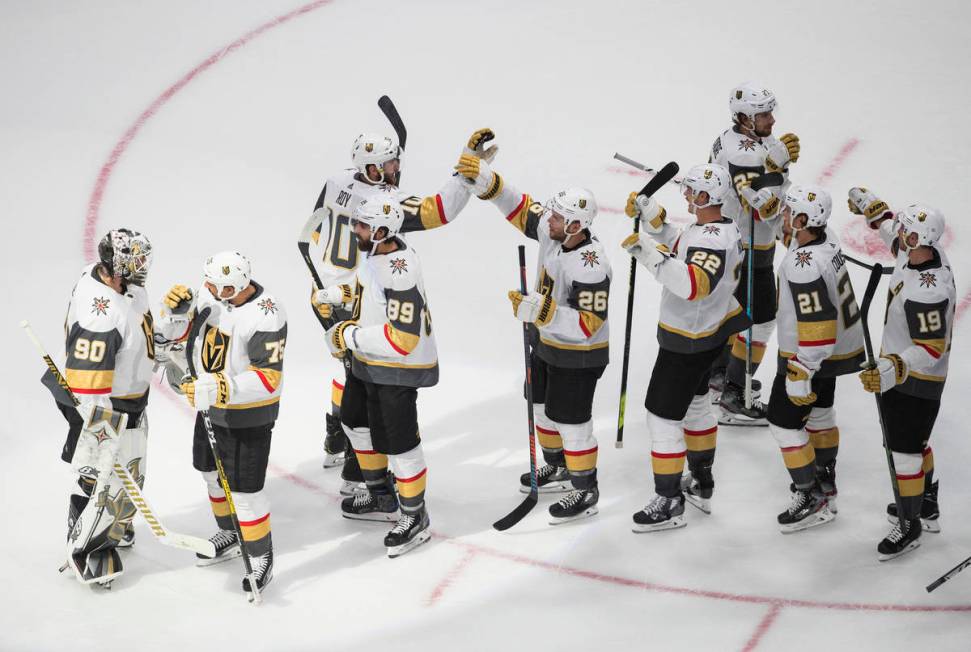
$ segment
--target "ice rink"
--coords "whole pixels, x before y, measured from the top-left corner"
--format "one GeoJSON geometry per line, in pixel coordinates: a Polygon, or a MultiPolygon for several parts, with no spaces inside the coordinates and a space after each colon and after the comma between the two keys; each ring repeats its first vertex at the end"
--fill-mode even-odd
{"type": "MultiPolygon", "coordinates": [[[[362,650],[678,649],[683,650],[968,650],[971,633],[971,569],[928,596],[923,587],[971,553],[971,488],[964,479],[971,456],[967,308],[971,303],[971,267],[960,253],[971,241],[964,213],[969,175],[969,8],[966,2],[793,2],[371,1],[55,2],[0,2],[0,180],[4,314],[0,327],[5,352],[2,499],[5,524],[0,542],[0,650],[362,650]],[[658,285],[648,274],[638,274],[625,449],[614,449],[629,258],[618,245],[630,228],[623,202],[645,179],[610,158],[618,151],[656,166],[675,159],[683,169],[706,160],[713,138],[729,126],[728,90],[745,79],[758,79],[780,98],[775,133],[796,132],[803,146],[792,180],[825,184],[834,194],[834,224],[848,253],[870,260],[887,260],[844,205],[848,187],[865,184],[898,208],[919,199],[941,207],[950,222],[946,245],[957,276],[959,303],[950,376],[933,439],[940,489],[942,534],[925,534],[919,550],[887,563],[877,562],[876,545],[889,529],[883,510],[892,497],[873,399],[849,376],[838,383],[840,511],[835,523],[790,536],[780,535],[774,516],[788,505],[788,475],[768,428],[720,428],[712,516],[689,508],[686,529],[633,535],[630,518],[654,493],[643,399],[656,351],[658,285]],[[500,534],[489,525],[519,503],[518,477],[527,467],[521,333],[505,294],[519,284],[515,246],[524,240],[493,207],[474,198],[452,226],[407,238],[421,254],[439,347],[441,383],[419,393],[419,415],[429,468],[428,503],[434,536],[430,543],[396,560],[385,558],[384,526],[341,519],[337,502],[338,470],[321,470],[323,421],[332,375],[338,372],[307,302],[310,280],[294,242],[327,176],[349,165],[351,142],[362,130],[390,131],[375,102],[385,92],[394,99],[410,131],[401,187],[420,195],[437,193],[473,129],[492,126],[501,149],[493,166],[512,184],[542,200],[566,185],[587,185],[602,205],[595,227],[615,267],[610,306],[612,361],[598,387],[593,419],[600,446],[600,515],[556,529],[547,524],[548,497],[517,527],[500,534]],[[260,609],[248,605],[240,589],[241,563],[195,568],[191,554],[158,545],[139,519],[136,546],[123,553],[126,572],[106,593],[59,574],[72,472],[58,460],[66,425],[38,380],[45,367],[17,325],[27,318],[50,350],[63,349],[62,320],[71,288],[103,232],[123,225],[143,231],[156,247],[147,291],[154,302],[176,281],[198,287],[203,259],[220,249],[238,249],[253,260],[254,278],[282,299],[290,314],[285,389],[268,472],[276,571],[260,609]]],[[[191,410],[159,385],[152,394],[146,493],[169,528],[208,537],[215,529],[203,482],[191,465],[191,410]]],[[[688,215],[675,185],[657,195],[676,221],[688,215]]],[[[870,318],[878,340],[883,288],[870,318]]],[[[757,376],[769,384],[776,367],[769,361],[757,376]]],[[[858,298],[866,275],[852,270],[858,298]]]]}

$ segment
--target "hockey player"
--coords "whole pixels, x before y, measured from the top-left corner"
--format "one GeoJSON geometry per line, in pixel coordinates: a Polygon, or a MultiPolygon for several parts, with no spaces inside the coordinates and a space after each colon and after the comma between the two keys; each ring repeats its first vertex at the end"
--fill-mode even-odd
{"type": "MultiPolygon", "coordinates": [[[[726,168],[732,180],[734,191],[726,196],[722,209],[723,215],[736,221],[741,233],[742,246],[752,258],[752,365],[753,374],[763,358],[767,342],[775,326],[776,296],[773,262],[781,202],[787,183],[780,188],[764,188],[755,193],[750,187],[752,180],[767,172],[780,172],[787,176],[788,166],[798,160],[800,152],[799,138],[790,132],[777,139],[772,134],[776,98],[772,92],[753,82],[746,82],[732,90],[728,104],[734,125],[714,141],[709,160],[726,168]],[[749,251],[751,235],[754,249],[749,251]]],[[[720,402],[722,410],[720,422],[725,425],[765,425],[765,409],[757,400],[750,409],[745,407],[744,394],[747,334],[743,332],[731,341],[731,353],[722,355],[713,374],[713,386],[722,392],[720,402]]],[[[746,257],[736,290],[736,297],[743,308],[747,308],[748,262],[746,257]]]]}
{"type": "MultiPolygon", "coordinates": [[[[351,285],[361,259],[357,237],[350,225],[351,214],[360,201],[376,192],[391,191],[405,213],[401,233],[438,228],[454,220],[467,203],[469,196],[468,184],[453,176],[448,180],[438,194],[422,198],[398,189],[402,150],[393,138],[365,132],[357,137],[352,148],[351,156],[354,167],[328,178],[318,198],[308,227],[314,247],[312,257],[323,287],[351,285]]],[[[324,468],[342,465],[343,494],[350,495],[363,480],[360,469],[340,425],[339,407],[344,389],[344,378],[334,378],[332,382],[331,411],[325,415],[326,425],[324,468]]],[[[350,300],[334,305],[319,299],[312,292],[311,301],[315,314],[325,330],[350,317],[350,300]]],[[[495,146],[484,151],[484,145],[495,137],[491,129],[480,129],[470,137],[466,151],[492,157],[496,152],[495,146]]],[[[344,358],[345,376],[351,360],[344,358]]]]}
{"type": "Polygon", "coordinates": [[[781,450],[783,459],[792,480],[790,506],[777,516],[782,533],[790,533],[832,521],[836,513],[835,469],[839,435],[833,408],[837,377],[857,370],[863,358],[863,337],[859,311],[838,240],[826,227],[832,208],[831,198],[825,190],[813,185],[792,185],[786,193],[783,229],[791,235],[789,249],[779,268],[779,359],[768,407],[770,429],[781,450]]]}
{"type": "Polygon", "coordinates": [[[633,233],[621,245],[663,285],[657,336],[660,347],[645,400],[648,428],[652,435],[652,464],[656,494],[645,508],[633,515],[635,533],[685,527],[684,498],[708,514],[714,486],[713,469],[718,423],[710,408],[709,379],[712,363],[723,350],[729,337],[751,324],[734,294],[743,257],[737,224],[722,215],[723,203],[732,191],[730,175],[722,166],[711,163],[690,168],[682,184],[689,211],[697,221],[679,230],[666,223],[666,211],[653,199],[631,193],[626,208],[627,215],[640,218],[653,243],[633,233]],[[686,456],[690,474],[682,479],[686,456]]]}
{"type": "MultiPolygon", "coordinates": [[[[177,315],[192,310],[196,318],[204,308],[212,310],[199,329],[193,357],[198,378],[187,377],[181,387],[190,405],[200,412],[208,410],[214,430],[218,450],[231,492],[247,553],[250,557],[258,588],[262,590],[272,579],[273,555],[270,521],[270,503],[264,488],[272,431],[278,415],[283,382],[283,361],[287,335],[286,313],[280,302],[251,277],[251,263],[239,252],[227,251],[210,256],[203,266],[205,281],[196,296],[184,286],[174,286],[164,299],[167,308],[177,315]]],[[[205,566],[239,556],[241,551],[225,494],[220,483],[202,415],[197,414],[193,437],[193,466],[201,472],[208,490],[209,501],[219,530],[210,540],[217,550],[214,558],[199,556],[199,565],[205,566]]],[[[242,581],[243,591],[250,593],[249,577],[242,581]]]]}
{"type": "Polygon", "coordinates": [[[891,279],[880,354],[876,368],[865,370],[859,375],[866,391],[881,393],[883,420],[894,462],[904,519],[901,529],[895,502],[888,506],[888,516],[895,526],[877,546],[881,561],[891,559],[918,546],[922,528],[929,532],[939,532],[937,495],[938,483],[933,480],[933,453],[928,443],[940,406],[940,400],[947,375],[956,301],[955,283],[951,267],[939,243],[945,228],[944,218],[939,210],[920,203],[910,205],[894,217],[885,203],[865,188],[852,188],[849,193],[849,204],[852,212],[864,215],[872,228],[876,228],[897,259],[891,279]]]}
{"type": "MultiPolygon", "coordinates": [[[[597,470],[598,445],[593,433],[592,404],[597,383],[609,361],[609,331],[607,319],[611,270],[604,248],[590,230],[597,213],[596,199],[589,190],[574,187],[556,193],[544,206],[509,185],[476,155],[463,155],[455,168],[475,185],[473,191],[480,199],[492,201],[511,225],[540,244],[535,291],[523,295],[518,289],[508,293],[516,319],[532,324],[531,377],[536,426],[546,465],[537,470],[540,491],[562,486],[568,477],[573,489],[548,509],[554,525],[597,514],[598,491],[597,470]]],[[[527,473],[520,478],[521,489],[528,492],[531,476],[527,473]]]]}
{"type": "Polygon", "coordinates": [[[416,400],[418,388],[432,386],[438,383],[437,351],[419,257],[413,248],[398,236],[406,217],[392,189],[371,194],[355,207],[351,222],[362,258],[356,272],[353,289],[346,285],[326,287],[321,298],[336,304],[351,296],[353,303],[350,319],[338,322],[327,331],[327,342],[334,356],[351,355],[351,369],[347,377],[340,408],[341,422],[357,456],[368,490],[344,499],[341,508],[345,518],[398,522],[383,539],[389,557],[397,557],[428,540],[430,522],[424,500],[427,472],[419,431],[416,400]],[[394,485],[388,469],[394,474],[394,485]]]}
{"type": "Polygon", "coordinates": [[[131,545],[133,538],[131,523],[135,510],[113,468],[116,462],[126,468],[140,486],[144,481],[147,421],[144,415],[154,360],[153,319],[143,286],[152,260],[152,246],[144,235],[125,228],[109,231],[98,245],[99,262],[85,267],[73,290],[65,322],[66,337],[64,375],[69,387],[82,403],[77,410],[66,391],[60,388],[49,371],[42,381],[51,390],[70,428],[60,457],[77,471],[79,491],[70,496],[67,544],[68,563],[79,581],[107,585],[124,570],[116,548],[131,545]]]}

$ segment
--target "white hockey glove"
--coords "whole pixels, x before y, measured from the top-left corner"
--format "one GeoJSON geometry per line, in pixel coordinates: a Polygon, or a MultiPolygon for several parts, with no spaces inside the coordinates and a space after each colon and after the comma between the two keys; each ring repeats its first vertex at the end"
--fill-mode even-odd
{"type": "Polygon", "coordinates": [[[549,295],[533,292],[524,295],[519,291],[514,290],[508,292],[508,297],[511,302],[514,316],[521,321],[535,324],[539,329],[551,324],[557,308],[557,304],[549,295]]]}
{"type": "Polygon", "coordinates": [[[466,146],[463,150],[463,155],[474,156],[484,159],[487,163],[491,163],[494,159],[498,150],[498,145],[493,145],[487,148],[484,146],[495,138],[495,133],[489,128],[484,128],[476,131],[470,136],[466,146]]]}
{"type": "Polygon", "coordinates": [[[339,358],[344,358],[348,350],[353,351],[357,349],[356,343],[354,337],[356,331],[359,327],[355,321],[342,321],[331,327],[326,333],[326,339],[328,347],[334,357],[339,358]]]}
{"type": "Polygon", "coordinates": [[[781,172],[785,170],[790,163],[794,163],[798,160],[800,152],[800,146],[798,137],[790,133],[786,133],[778,140],[774,140],[767,146],[767,154],[765,162],[765,168],[767,172],[781,172]]]}
{"type": "Polygon", "coordinates": [[[311,297],[311,302],[313,307],[323,320],[331,318],[333,305],[339,305],[350,303],[353,299],[353,289],[348,285],[335,285],[319,290],[313,291],[311,297]]]}
{"type": "Polygon", "coordinates": [[[625,212],[629,217],[634,218],[640,217],[644,225],[645,231],[651,234],[657,234],[661,232],[666,221],[666,210],[652,197],[648,197],[640,195],[636,192],[631,192],[628,197],[625,212]]]}
{"type": "Polygon", "coordinates": [[[232,382],[223,372],[213,374],[204,372],[195,379],[187,378],[181,388],[189,403],[198,411],[204,411],[209,409],[213,406],[224,406],[229,402],[232,391],[232,382]]]}
{"type": "Polygon", "coordinates": [[[757,191],[751,189],[750,184],[746,184],[739,189],[740,194],[747,204],[759,212],[759,217],[763,220],[770,220],[779,215],[779,210],[781,206],[781,201],[770,188],[763,188],[757,191]]]}
{"type": "Polygon", "coordinates": [[[880,221],[886,218],[894,217],[886,202],[878,198],[874,193],[863,187],[854,187],[849,190],[848,197],[848,207],[851,212],[855,214],[864,216],[868,225],[872,228],[876,229],[880,221]]]}
{"type": "Polygon", "coordinates": [[[191,320],[190,316],[194,301],[193,291],[184,285],[174,285],[161,300],[158,319],[154,323],[154,331],[153,335],[156,348],[156,362],[161,363],[166,361],[168,357],[168,348],[180,341],[187,336],[191,320]]]}
{"type": "Polygon", "coordinates": [[[638,233],[632,233],[620,244],[629,254],[648,269],[652,274],[656,276],[659,268],[671,255],[669,248],[665,245],[651,242],[647,243],[642,242],[638,233]]]}
{"type": "Polygon", "coordinates": [[[790,358],[787,363],[785,387],[787,395],[790,401],[796,405],[801,406],[805,406],[810,405],[817,400],[817,395],[811,390],[811,381],[812,377],[815,372],[805,366],[795,358],[790,358]]]}
{"type": "Polygon", "coordinates": [[[492,171],[487,161],[477,156],[463,154],[455,168],[457,172],[471,183],[471,191],[481,199],[488,200],[498,195],[502,188],[502,180],[500,176],[492,171]]]}
{"type": "Polygon", "coordinates": [[[904,382],[909,372],[906,362],[899,356],[895,354],[888,354],[879,358],[875,367],[866,367],[867,362],[863,364],[864,370],[858,375],[865,390],[874,393],[883,393],[904,382]]]}

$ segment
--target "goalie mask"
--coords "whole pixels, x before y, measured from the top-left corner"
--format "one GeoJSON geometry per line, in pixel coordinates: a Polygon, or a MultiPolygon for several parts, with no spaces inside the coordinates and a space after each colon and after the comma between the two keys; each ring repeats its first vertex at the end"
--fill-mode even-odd
{"type": "Polygon", "coordinates": [[[351,224],[358,223],[366,225],[370,230],[372,246],[371,251],[379,244],[394,238],[399,232],[403,223],[404,217],[398,202],[390,194],[382,193],[376,193],[370,197],[362,200],[354,210],[351,224]],[[387,230],[387,234],[380,240],[376,238],[377,233],[382,227],[387,230]]]}
{"type": "Polygon", "coordinates": [[[98,251],[100,262],[111,276],[120,277],[124,283],[143,287],[152,261],[152,246],[147,237],[140,233],[124,228],[109,231],[99,242],[98,251]]]}
{"type": "Polygon", "coordinates": [[[352,161],[355,167],[365,178],[369,179],[367,172],[368,165],[375,165],[380,175],[379,183],[390,183],[396,186],[398,179],[385,179],[383,166],[386,162],[400,158],[401,150],[396,141],[390,137],[372,133],[362,133],[355,139],[352,149],[352,161]]]}
{"type": "Polygon", "coordinates": [[[223,304],[227,304],[241,292],[249,286],[251,277],[251,265],[248,259],[240,253],[232,251],[226,251],[215,254],[206,260],[203,270],[206,282],[212,284],[216,289],[216,296],[223,304]],[[223,292],[226,287],[233,287],[233,294],[224,297],[223,292]]]}
{"type": "MultiPolygon", "coordinates": [[[[581,230],[590,228],[598,210],[596,201],[592,192],[583,188],[574,187],[560,191],[546,203],[545,208],[555,212],[562,216],[565,222],[564,228],[568,229],[573,222],[579,222],[581,230]]],[[[568,235],[573,235],[567,231],[568,235]]]]}
{"type": "Polygon", "coordinates": [[[944,217],[940,210],[921,203],[914,203],[896,214],[898,232],[901,236],[901,245],[905,250],[909,251],[920,246],[934,247],[943,235],[945,226],[944,217]],[[912,234],[917,234],[917,243],[913,246],[909,246],[907,242],[912,234]]]}
{"type": "Polygon", "coordinates": [[[684,177],[682,187],[688,189],[692,195],[692,205],[696,208],[704,208],[710,206],[723,204],[725,197],[732,188],[730,176],[727,170],[721,165],[708,163],[692,167],[684,177]],[[709,198],[707,203],[701,204],[695,203],[694,197],[702,192],[706,192],[709,198]]]}
{"type": "Polygon", "coordinates": [[[790,226],[794,233],[807,227],[825,227],[832,211],[832,199],[827,191],[817,185],[791,185],[786,193],[785,202],[786,209],[790,212],[790,226]],[[806,226],[797,228],[794,225],[795,219],[801,215],[805,215],[807,219],[806,226]]]}
{"type": "Polygon", "coordinates": [[[777,108],[777,102],[773,93],[769,90],[754,82],[745,82],[732,89],[729,102],[730,111],[733,121],[737,121],[738,114],[746,115],[754,124],[755,115],[773,111],[777,108]]]}

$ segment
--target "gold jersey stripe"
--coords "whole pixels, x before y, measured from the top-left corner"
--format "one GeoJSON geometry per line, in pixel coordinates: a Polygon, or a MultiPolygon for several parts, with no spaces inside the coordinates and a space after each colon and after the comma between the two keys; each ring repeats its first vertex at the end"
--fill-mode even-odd
{"type": "Polygon", "coordinates": [[[355,350],[354,357],[361,362],[368,365],[385,367],[411,369],[430,369],[437,366],[437,360],[427,364],[409,364],[396,362],[375,360],[365,357],[355,350]]]}
{"type": "Polygon", "coordinates": [[[531,198],[528,194],[524,194],[521,201],[517,207],[506,217],[507,221],[520,231],[525,233],[529,212],[529,208],[533,202],[531,198]]]}
{"type": "Polygon", "coordinates": [[[264,368],[258,368],[251,365],[248,370],[256,372],[264,382],[265,388],[270,392],[275,391],[279,388],[282,378],[282,371],[264,368]]]}
{"type": "Polygon", "coordinates": [[[808,343],[816,343],[815,345],[830,344],[835,343],[837,335],[837,324],[836,320],[828,320],[826,321],[811,322],[797,321],[797,327],[798,337],[800,345],[813,345],[808,343]]]}
{"type": "Polygon", "coordinates": [[[587,337],[591,337],[598,332],[605,322],[595,314],[591,312],[581,310],[579,313],[579,319],[581,328],[587,337]]]}
{"type": "Polygon", "coordinates": [[[693,333],[659,322],[659,327],[669,332],[691,339],[700,339],[714,334],[728,321],[742,312],[741,306],[738,307],[724,316],[718,325],[711,329],[697,333],[693,333]]]}
{"type": "Polygon", "coordinates": [[[69,386],[74,390],[86,390],[91,391],[108,390],[112,387],[114,370],[80,370],[68,368],[65,371],[65,376],[69,386]]]}
{"type": "Polygon", "coordinates": [[[396,328],[390,324],[385,324],[384,331],[385,336],[388,341],[395,350],[397,352],[402,355],[407,355],[416,349],[420,341],[420,336],[412,334],[396,328]]]}
{"type": "Polygon", "coordinates": [[[271,405],[280,401],[280,395],[265,400],[241,404],[235,404],[221,405],[213,406],[220,409],[231,410],[240,410],[256,408],[271,405]]]}
{"type": "Polygon", "coordinates": [[[564,350],[581,351],[587,351],[606,348],[610,345],[608,341],[586,345],[578,344],[569,344],[550,340],[541,336],[539,341],[553,348],[564,350]]]}
{"type": "Polygon", "coordinates": [[[423,225],[426,230],[440,227],[448,222],[444,213],[444,209],[439,196],[434,196],[428,196],[423,199],[420,206],[420,218],[423,225]]]}
{"type": "Polygon", "coordinates": [[[709,296],[711,291],[710,282],[710,277],[699,266],[692,264],[688,264],[688,271],[691,276],[693,290],[691,295],[687,300],[694,301],[703,299],[709,296]]]}
{"type": "Polygon", "coordinates": [[[946,352],[946,341],[943,337],[939,339],[913,339],[913,343],[926,349],[934,358],[938,358],[946,352]]]}

